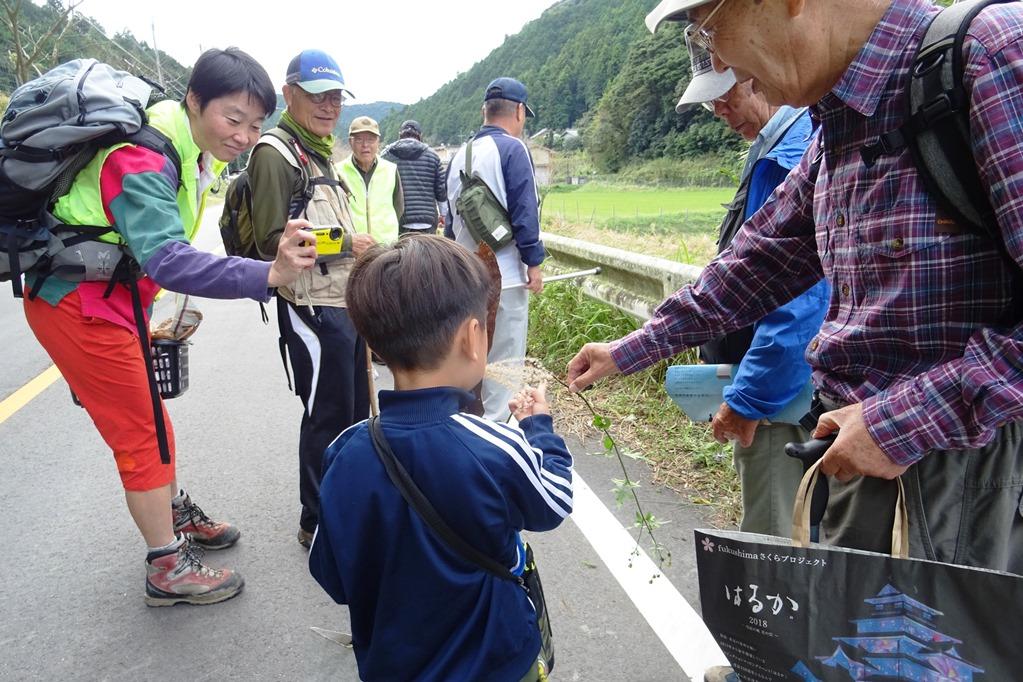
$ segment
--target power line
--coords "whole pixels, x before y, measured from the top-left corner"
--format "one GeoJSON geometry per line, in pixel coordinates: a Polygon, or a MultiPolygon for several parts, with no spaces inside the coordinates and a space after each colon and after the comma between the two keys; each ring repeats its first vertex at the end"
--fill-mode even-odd
{"type": "MultiPolygon", "coordinates": [[[[149,78],[159,82],[159,76],[153,73],[152,68],[138,61],[137,56],[130,52],[107,35],[100,26],[98,26],[92,18],[77,11],[75,15],[96,31],[101,36],[119,50],[126,55],[129,65],[134,69],[149,78]]],[[[165,83],[164,87],[168,95],[178,99],[184,96],[185,87],[178,78],[174,78],[165,83]],[[176,86],[178,90],[174,93],[171,89],[171,86],[176,86]]]]}

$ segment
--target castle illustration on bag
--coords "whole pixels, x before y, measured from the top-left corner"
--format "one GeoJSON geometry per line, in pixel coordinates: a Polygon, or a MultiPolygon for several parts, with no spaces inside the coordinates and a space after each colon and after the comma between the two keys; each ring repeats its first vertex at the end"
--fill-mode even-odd
{"type": "MultiPolygon", "coordinates": [[[[962,659],[955,648],[963,642],[938,631],[934,627],[936,619],[944,614],[905,595],[888,584],[875,597],[863,600],[873,609],[867,617],[855,620],[856,635],[832,638],[839,644],[830,656],[815,656],[821,666],[844,671],[850,680],[917,680],[931,682],[950,680],[972,681],[975,674],[983,674],[983,669],[962,659]]],[[[821,682],[806,663],[800,661],[791,671],[806,682],[821,682]]]]}

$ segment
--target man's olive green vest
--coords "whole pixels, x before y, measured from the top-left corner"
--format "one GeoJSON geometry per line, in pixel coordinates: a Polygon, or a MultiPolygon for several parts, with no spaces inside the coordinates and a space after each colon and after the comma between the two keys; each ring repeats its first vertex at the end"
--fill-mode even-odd
{"type": "Polygon", "coordinates": [[[352,194],[350,207],[357,232],[370,233],[380,244],[396,240],[398,236],[399,219],[395,212],[393,197],[397,181],[397,165],[383,159],[378,159],[369,184],[368,188],[351,155],[340,166],[341,175],[352,194]]]}

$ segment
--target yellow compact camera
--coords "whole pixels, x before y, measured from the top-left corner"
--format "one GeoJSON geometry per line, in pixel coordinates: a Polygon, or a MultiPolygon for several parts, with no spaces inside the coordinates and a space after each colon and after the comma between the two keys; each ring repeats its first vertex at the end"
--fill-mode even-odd
{"type": "Polygon", "coordinates": [[[316,239],[315,244],[318,256],[326,256],[337,255],[341,253],[344,241],[344,229],[340,226],[325,226],[311,228],[309,231],[315,235],[316,239]]]}

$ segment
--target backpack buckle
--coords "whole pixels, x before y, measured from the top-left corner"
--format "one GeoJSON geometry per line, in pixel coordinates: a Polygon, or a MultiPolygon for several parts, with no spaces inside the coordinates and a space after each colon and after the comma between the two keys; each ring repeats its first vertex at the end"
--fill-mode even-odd
{"type": "Polygon", "coordinates": [[[951,93],[947,91],[942,93],[929,102],[923,105],[919,111],[918,114],[924,126],[927,127],[956,113],[958,109],[957,104],[954,100],[951,93]]]}

